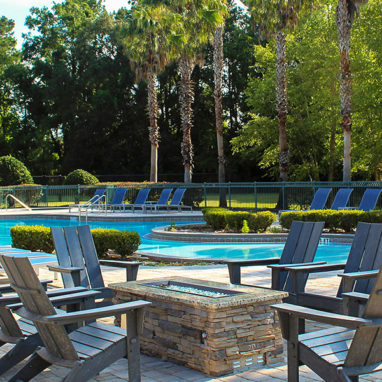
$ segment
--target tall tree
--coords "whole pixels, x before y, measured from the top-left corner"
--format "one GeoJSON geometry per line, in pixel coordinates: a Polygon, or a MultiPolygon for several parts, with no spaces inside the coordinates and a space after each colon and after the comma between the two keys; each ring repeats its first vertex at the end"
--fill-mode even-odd
{"type": "Polygon", "coordinates": [[[255,20],[267,35],[275,35],[276,45],[276,109],[278,117],[279,131],[279,164],[280,178],[283,182],[288,180],[289,157],[289,150],[287,136],[287,116],[288,112],[287,101],[287,84],[286,61],[286,38],[285,33],[288,28],[293,29],[297,22],[299,13],[304,9],[310,7],[314,0],[251,0],[244,1],[248,6],[255,20]]]}
{"type": "Polygon", "coordinates": [[[344,138],[343,178],[343,181],[351,181],[351,136],[352,122],[351,118],[352,108],[352,76],[350,68],[350,59],[349,57],[351,41],[351,32],[354,20],[355,13],[359,13],[359,8],[361,4],[366,4],[369,0],[338,0],[336,20],[338,29],[338,35],[340,51],[341,72],[340,79],[341,121],[341,126],[343,130],[344,138]]]}

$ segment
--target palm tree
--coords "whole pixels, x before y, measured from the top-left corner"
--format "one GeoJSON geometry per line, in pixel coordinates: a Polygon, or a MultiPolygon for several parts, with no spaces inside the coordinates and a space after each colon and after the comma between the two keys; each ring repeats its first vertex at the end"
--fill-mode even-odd
{"type": "Polygon", "coordinates": [[[279,132],[279,176],[282,181],[288,181],[289,155],[289,151],[287,137],[287,116],[288,112],[287,105],[287,88],[286,43],[286,36],[285,34],[288,29],[293,29],[297,23],[299,13],[304,10],[309,9],[315,0],[248,0],[244,2],[249,8],[254,20],[259,22],[259,31],[268,35],[275,36],[276,46],[276,110],[278,118],[279,132]]]}
{"type": "Polygon", "coordinates": [[[341,125],[344,135],[344,148],[343,171],[343,181],[351,181],[351,133],[352,123],[351,119],[352,105],[352,81],[350,67],[350,61],[349,57],[351,36],[351,30],[353,25],[355,13],[359,13],[359,6],[368,2],[368,0],[338,0],[336,19],[338,32],[340,52],[341,72],[340,79],[341,121],[341,125]]]}
{"type": "Polygon", "coordinates": [[[157,76],[165,67],[169,59],[170,54],[169,49],[168,23],[166,21],[169,16],[167,9],[162,6],[141,6],[137,5],[132,8],[131,16],[127,38],[128,55],[129,53],[136,75],[136,81],[143,79],[147,79],[147,109],[149,120],[149,124],[148,128],[151,147],[150,181],[157,182],[158,178],[158,150],[160,138],[159,126],[157,121],[158,117],[157,86],[157,76]]]}

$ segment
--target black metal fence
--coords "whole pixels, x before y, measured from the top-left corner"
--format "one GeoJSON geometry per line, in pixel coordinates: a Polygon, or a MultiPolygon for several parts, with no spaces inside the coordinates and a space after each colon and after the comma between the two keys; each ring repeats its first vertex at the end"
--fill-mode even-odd
{"type": "MultiPolygon", "coordinates": [[[[116,188],[123,187],[127,189],[126,200],[131,203],[135,200],[138,190],[144,187],[148,187],[152,189],[149,196],[149,200],[157,200],[162,189],[170,187],[174,188],[183,187],[187,189],[183,202],[196,208],[225,206],[232,209],[243,210],[270,210],[274,211],[282,209],[308,209],[317,189],[323,187],[332,189],[326,206],[330,206],[339,188],[350,187],[354,189],[349,200],[349,206],[358,206],[364,192],[366,188],[382,188],[382,182],[287,182],[271,183],[267,182],[237,183],[198,183],[186,184],[182,183],[144,184],[145,183],[124,186],[111,184],[91,186],[56,186],[52,185],[23,187],[21,186],[0,188],[0,203],[4,209],[7,194],[12,194],[31,207],[64,207],[75,203],[84,202],[90,199],[97,188],[105,188],[108,201],[110,202],[116,188]]],[[[382,206],[381,199],[376,206],[379,210],[382,206]]],[[[7,204],[13,202],[8,197],[7,204]]]]}

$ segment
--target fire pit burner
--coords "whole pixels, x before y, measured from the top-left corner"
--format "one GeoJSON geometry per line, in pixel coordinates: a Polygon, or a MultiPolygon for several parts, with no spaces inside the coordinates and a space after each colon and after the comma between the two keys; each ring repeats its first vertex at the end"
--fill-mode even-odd
{"type": "Polygon", "coordinates": [[[234,291],[223,289],[204,286],[195,284],[178,282],[169,280],[154,282],[141,284],[144,285],[164,289],[173,291],[178,292],[191,294],[208,297],[214,298],[218,298],[227,297],[234,295],[240,294],[243,292],[234,291]]]}

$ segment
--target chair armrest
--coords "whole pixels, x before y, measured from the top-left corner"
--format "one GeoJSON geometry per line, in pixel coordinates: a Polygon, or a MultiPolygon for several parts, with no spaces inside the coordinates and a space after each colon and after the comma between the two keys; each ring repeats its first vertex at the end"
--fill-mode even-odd
{"type": "Polygon", "coordinates": [[[103,265],[113,267],[128,268],[132,266],[140,265],[143,263],[136,261],[127,261],[109,260],[99,260],[100,265],[103,265]]]}
{"type": "Polygon", "coordinates": [[[369,294],[356,292],[348,292],[346,293],[342,293],[342,298],[346,297],[352,300],[356,300],[360,302],[367,302],[370,296],[369,294]]]}
{"type": "Polygon", "coordinates": [[[379,270],[373,270],[371,271],[364,271],[356,272],[344,273],[338,274],[339,277],[353,281],[364,279],[374,278],[378,276],[379,270]]]}
{"type": "Polygon", "coordinates": [[[84,270],[84,268],[82,267],[65,267],[52,265],[48,265],[47,267],[49,271],[55,272],[66,273],[70,273],[70,274],[84,270]]]}
{"type": "MultiPolygon", "coordinates": [[[[1,285],[0,286],[0,293],[2,294],[4,293],[15,292],[13,288],[12,288],[10,284],[3,284],[1,285]]],[[[40,282],[43,286],[46,291],[47,285],[47,284],[52,282],[52,280],[40,280],[40,282]]]]}
{"type": "Polygon", "coordinates": [[[297,267],[291,266],[285,268],[285,269],[294,273],[296,272],[313,273],[323,272],[337,270],[343,269],[345,268],[345,264],[324,264],[322,265],[301,266],[295,266],[297,267]]]}
{"type": "Polygon", "coordinates": [[[247,266],[253,266],[262,265],[275,264],[279,263],[280,259],[281,258],[276,257],[274,258],[265,259],[249,260],[237,260],[233,259],[231,260],[225,260],[220,263],[228,265],[247,266]]]}
{"type": "MultiPolygon", "coordinates": [[[[50,298],[51,303],[55,306],[74,304],[79,303],[85,300],[87,300],[93,297],[94,299],[98,298],[96,297],[102,293],[94,290],[85,290],[87,291],[76,293],[74,293],[57,296],[50,298]]],[[[21,303],[17,303],[15,304],[11,304],[6,307],[13,310],[21,308],[24,305],[21,303]]]]}
{"type": "Polygon", "coordinates": [[[83,321],[94,320],[98,318],[112,316],[118,314],[122,314],[128,311],[146,307],[152,304],[151,303],[143,300],[138,300],[136,301],[128,302],[104,307],[85,310],[77,312],[55,314],[55,315],[44,316],[32,313],[28,311],[23,307],[17,310],[15,313],[24,318],[43,323],[48,323],[61,324],[61,325],[83,321]]]}
{"type": "Polygon", "coordinates": [[[348,328],[351,329],[355,329],[359,327],[369,325],[373,325],[373,321],[361,318],[349,316],[326,312],[308,308],[286,303],[271,305],[271,307],[275,309],[281,313],[285,313],[296,316],[303,319],[309,319],[315,321],[348,328]]]}
{"type": "Polygon", "coordinates": [[[327,263],[325,261],[321,261],[319,262],[311,262],[303,263],[287,264],[283,264],[269,265],[266,267],[273,269],[285,270],[285,269],[289,270],[289,267],[299,267],[304,266],[319,265],[323,265],[327,263]]]}

